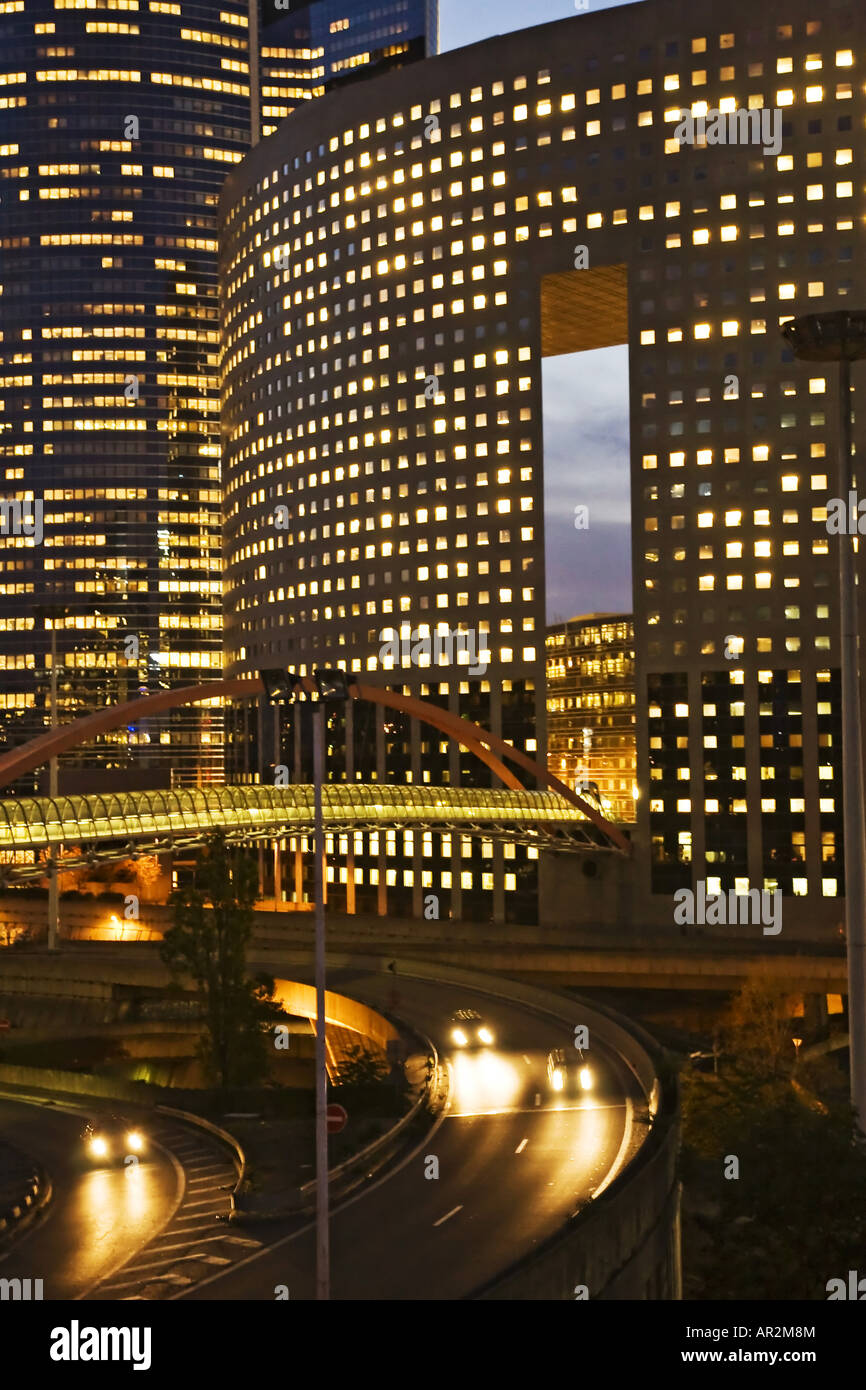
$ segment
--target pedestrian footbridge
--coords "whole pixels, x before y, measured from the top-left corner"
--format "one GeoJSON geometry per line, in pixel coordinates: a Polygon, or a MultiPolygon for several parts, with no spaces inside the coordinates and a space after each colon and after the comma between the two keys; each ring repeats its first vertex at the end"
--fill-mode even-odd
{"type": "MultiPolygon", "coordinates": [[[[208,832],[223,831],[230,842],[245,843],[314,833],[314,787],[300,784],[283,787],[256,784],[190,789],[141,791],[52,797],[24,797],[0,800],[0,876],[8,880],[43,876],[46,868],[39,855],[49,852],[63,868],[65,860],[81,865],[80,853],[99,860],[118,859],[137,853],[155,853],[200,845],[208,832]]],[[[561,852],[617,850],[596,824],[554,792],[507,789],[477,789],[378,784],[326,783],[323,788],[323,818],[326,833],[421,829],[493,838],[561,852]]]]}

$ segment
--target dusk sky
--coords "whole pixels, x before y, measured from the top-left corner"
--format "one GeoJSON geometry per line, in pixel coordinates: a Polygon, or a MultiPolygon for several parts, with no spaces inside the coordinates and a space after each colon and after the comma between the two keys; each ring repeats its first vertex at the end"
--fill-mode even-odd
{"type": "MultiPolygon", "coordinates": [[[[545,506],[548,623],[594,611],[632,611],[629,486],[627,349],[623,346],[594,352],[547,359],[544,366],[545,506]],[[575,530],[575,506],[589,507],[588,529],[575,530]]],[[[575,15],[574,0],[447,0],[440,0],[440,39],[443,52],[498,34],[575,15]]],[[[623,0],[590,0],[589,10],[613,8],[623,0]]]]}

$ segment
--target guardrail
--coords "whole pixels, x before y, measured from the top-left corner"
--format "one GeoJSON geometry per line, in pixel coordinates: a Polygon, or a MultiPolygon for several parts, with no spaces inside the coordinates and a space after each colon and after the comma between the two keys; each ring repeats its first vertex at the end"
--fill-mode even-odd
{"type": "MultiPolygon", "coordinates": [[[[680,1193],[677,1170],[680,1137],[677,1082],[662,1048],[639,1026],[610,1008],[511,979],[490,976],[477,971],[400,957],[329,952],[328,969],[350,968],[393,974],[447,984],[517,1003],[540,1015],[573,1025],[583,1022],[614,1050],[633,1075],[645,1099],[649,1132],[644,1144],[601,1195],[573,1217],[567,1228],[471,1296],[478,1299],[680,1299],[682,1290],[679,1217],[680,1193]]],[[[293,952],[281,951],[285,963],[293,952]]]]}
{"type": "Polygon", "coordinates": [[[5,1249],[11,1240],[31,1224],[52,1199],[53,1189],[50,1179],[40,1165],[33,1163],[32,1174],[25,1182],[21,1195],[0,1213],[0,1249],[5,1249]]]}
{"type": "Polygon", "coordinates": [[[182,1111],[159,1103],[154,1109],[158,1112],[204,1130],[219,1140],[230,1149],[238,1166],[238,1177],[234,1187],[230,1192],[231,1214],[235,1216],[237,1209],[237,1196],[245,1179],[247,1163],[244,1151],[239,1141],[230,1132],[191,1112],[182,1111]]]}
{"type": "MultiPolygon", "coordinates": [[[[360,1173],[375,1159],[379,1168],[400,1143],[405,1132],[420,1114],[425,1104],[440,1102],[442,1108],[447,1102],[447,1091],[445,1097],[439,1096],[443,1075],[448,1076],[441,1066],[438,1051],[430,1038],[416,1033],[434,1059],[434,1064],[417,1099],[403,1117],[383,1135],[336,1167],[329,1170],[329,1184],[340,1184],[343,1179],[360,1173]]],[[[316,1180],[312,1179],[299,1190],[306,1201],[315,1192],[316,1180]]],[[[411,1025],[398,1018],[408,1030],[415,1032],[411,1025]]],[[[368,1172],[364,1172],[365,1178],[372,1175],[368,1172]]]]}
{"type": "Polygon", "coordinates": [[[397,960],[395,973],[427,979],[445,979],[494,997],[514,1000],[537,1012],[573,1025],[576,1020],[594,1030],[631,1070],[645,1097],[650,1125],[648,1137],[635,1156],[598,1199],[573,1216],[569,1227],[473,1294],[476,1299],[566,1300],[581,1299],[680,1299],[682,1291],[679,1218],[680,1188],[677,1173],[680,1138],[678,1086],[663,1051],[645,1030],[608,1007],[569,996],[561,996],[518,981],[491,978],[468,971],[397,960]]]}

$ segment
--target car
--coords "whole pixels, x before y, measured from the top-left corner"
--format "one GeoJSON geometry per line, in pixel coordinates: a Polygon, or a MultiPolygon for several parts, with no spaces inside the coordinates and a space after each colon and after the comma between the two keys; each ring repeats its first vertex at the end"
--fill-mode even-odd
{"type": "Polygon", "coordinates": [[[582,1051],[578,1051],[577,1062],[571,1062],[562,1048],[554,1048],[548,1053],[547,1066],[548,1079],[553,1090],[563,1092],[569,1091],[572,1077],[576,1077],[579,1088],[583,1091],[592,1090],[593,1080],[591,1068],[584,1060],[582,1051]]]}
{"type": "Polygon", "coordinates": [[[81,1133],[82,1144],[86,1157],[98,1164],[107,1164],[119,1162],[127,1163],[131,1158],[137,1161],[143,1156],[147,1148],[146,1134],[141,1125],[115,1113],[90,1119],[81,1133]]]}
{"type": "Polygon", "coordinates": [[[489,1046],[495,1042],[494,1034],[490,1026],[474,1008],[460,1008],[451,1015],[451,1041],[458,1047],[465,1049],[489,1046]]]}

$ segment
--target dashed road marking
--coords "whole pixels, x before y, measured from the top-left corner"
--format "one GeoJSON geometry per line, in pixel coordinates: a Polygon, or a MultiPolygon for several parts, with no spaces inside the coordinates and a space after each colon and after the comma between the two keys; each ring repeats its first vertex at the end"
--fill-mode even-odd
{"type": "Polygon", "coordinates": [[[434,1227],[440,1226],[450,1219],[453,1216],[463,1209],[462,1204],[455,1207],[448,1213],[433,1223],[434,1227]]]}

